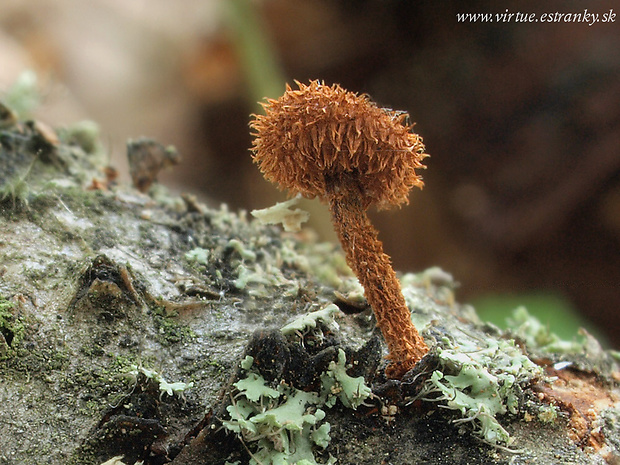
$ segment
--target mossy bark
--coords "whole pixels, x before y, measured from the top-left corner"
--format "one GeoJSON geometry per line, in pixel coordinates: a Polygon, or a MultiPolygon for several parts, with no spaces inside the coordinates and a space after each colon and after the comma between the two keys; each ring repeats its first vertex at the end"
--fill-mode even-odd
{"type": "MultiPolygon", "coordinates": [[[[212,434],[201,428],[210,424],[228,397],[227,386],[255,330],[278,329],[290,319],[335,301],[345,311],[339,319],[338,341],[354,353],[374,337],[375,321],[338,248],[264,226],[224,207],[213,209],[172,195],[155,184],[148,196],[103,175],[102,154],[67,129],[56,142],[32,124],[19,123],[0,132],[0,464],[99,464],[121,455],[123,463],[166,463],[184,455],[186,465],[250,460],[244,445],[232,434],[212,434]],[[195,445],[200,438],[207,437],[205,449],[195,445]],[[180,450],[194,446],[195,455],[180,450]]],[[[542,378],[522,387],[520,409],[499,419],[515,440],[508,448],[483,444],[468,423],[453,423],[459,416],[431,401],[399,402],[393,393],[414,399],[412,379],[395,388],[381,376],[384,364],[371,377],[377,397],[356,411],[338,406],[327,412],[332,438],[323,454],[335,456],[340,464],[419,463],[614,463],[619,451],[618,368],[614,357],[589,339],[581,354],[550,354],[536,347],[525,348],[549,375],[558,375],[563,385],[542,378]],[[524,400],[557,405],[558,416],[543,417],[524,400]],[[591,392],[591,406],[573,390],[578,380],[580,392],[591,392]],[[573,365],[562,369],[552,363],[561,359],[573,365]]],[[[511,336],[479,321],[471,308],[454,303],[453,283],[445,273],[430,272],[402,277],[405,296],[423,336],[431,346],[476,335],[479,341],[502,341],[511,336]]]]}

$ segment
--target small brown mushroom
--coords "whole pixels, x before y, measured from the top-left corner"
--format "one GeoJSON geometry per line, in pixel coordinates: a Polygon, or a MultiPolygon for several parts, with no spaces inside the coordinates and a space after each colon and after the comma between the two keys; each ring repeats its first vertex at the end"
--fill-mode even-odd
{"type": "Polygon", "coordinates": [[[424,167],[421,162],[426,156],[421,138],[411,131],[412,126],[407,124],[408,114],[377,107],[367,96],[349,92],[338,85],[328,86],[314,80],[307,85],[297,82],[299,90],[293,90],[288,86],[283,96],[263,103],[266,115],[256,115],[250,125],[254,132],[253,157],[266,179],[279,185],[281,189],[310,198],[318,197],[329,204],[334,225],[350,266],[365,289],[365,295],[374,312],[380,329],[388,346],[390,363],[385,371],[388,377],[399,378],[416,364],[429,349],[414,326],[389,256],[385,254],[377,233],[365,212],[371,204],[381,208],[408,203],[407,194],[413,186],[423,187],[423,183],[415,170],[424,167]]]}

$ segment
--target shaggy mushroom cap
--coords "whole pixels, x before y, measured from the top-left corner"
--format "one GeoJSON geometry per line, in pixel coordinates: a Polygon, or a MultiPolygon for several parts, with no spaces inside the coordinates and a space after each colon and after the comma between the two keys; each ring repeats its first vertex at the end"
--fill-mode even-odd
{"type": "Polygon", "coordinates": [[[266,115],[254,115],[255,119],[250,124],[254,131],[253,156],[265,178],[294,195],[299,193],[305,197],[325,199],[329,184],[336,184],[345,179],[344,188],[351,188],[351,180],[357,192],[361,192],[365,203],[383,208],[408,202],[408,192],[414,186],[423,187],[423,182],[414,169],[425,168],[420,161],[427,156],[421,137],[411,131],[413,126],[406,123],[408,114],[377,107],[367,96],[349,92],[338,85],[327,86],[317,81],[312,81],[307,85],[297,82],[299,90],[292,90],[288,85],[285,93],[278,99],[270,99],[263,104],[266,115]]]}

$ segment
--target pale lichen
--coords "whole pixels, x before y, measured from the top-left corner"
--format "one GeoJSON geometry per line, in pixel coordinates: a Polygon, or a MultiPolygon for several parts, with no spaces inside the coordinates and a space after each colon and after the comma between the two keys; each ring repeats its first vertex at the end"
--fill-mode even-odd
{"type": "Polygon", "coordinates": [[[301,230],[301,225],[309,219],[309,213],[298,208],[292,209],[298,202],[298,198],[294,198],[284,202],[277,202],[274,206],[262,209],[256,209],[251,211],[252,216],[256,218],[263,224],[281,224],[286,232],[297,232],[301,230]]]}
{"type": "Polygon", "coordinates": [[[184,392],[194,386],[194,382],[187,383],[178,381],[170,383],[158,372],[154,370],[148,369],[142,366],[132,365],[131,370],[127,372],[131,377],[136,377],[141,374],[145,376],[148,379],[152,380],[158,384],[161,395],[166,394],[170,396],[176,395],[183,396],[184,392]]]}
{"type": "MultiPolygon", "coordinates": [[[[314,457],[313,448],[317,446],[325,448],[329,441],[329,423],[321,423],[326,414],[319,406],[325,402],[316,392],[305,392],[284,384],[279,384],[276,389],[270,388],[261,375],[248,370],[247,376],[233,384],[237,391],[231,404],[226,408],[230,418],[222,422],[225,428],[237,434],[239,438],[250,445],[254,450],[251,454],[250,464],[277,465],[299,464],[303,461],[313,465],[318,465],[314,457]]],[[[251,370],[247,358],[243,365],[251,370]]],[[[331,459],[326,463],[335,463],[335,459],[331,459]]]]}
{"type": "Polygon", "coordinates": [[[463,334],[456,345],[454,341],[447,338],[441,340],[437,349],[437,356],[439,360],[439,369],[435,370],[427,380],[419,397],[426,401],[438,402],[441,407],[458,412],[458,417],[452,421],[457,424],[471,423],[476,434],[489,444],[510,444],[512,440],[508,432],[499,421],[499,417],[509,413],[515,415],[519,412],[519,400],[525,386],[534,379],[542,377],[542,369],[528,358],[511,340],[492,340],[474,339],[463,334]]]}
{"type": "MultiPolygon", "coordinates": [[[[318,391],[302,391],[282,381],[274,388],[270,386],[261,374],[255,371],[253,356],[246,356],[239,365],[245,375],[233,384],[235,389],[231,398],[231,404],[226,408],[229,418],[222,422],[225,428],[234,433],[252,448],[250,464],[275,465],[318,465],[314,452],[316,448],[325,449],[329,443],[330,424],[324,421],[326,408],[332,408],[339,399],[345,408],[357,409],[371,394],[371,389],[366,385],[363,377],[352,377],[347,374],[346,354],[339,348],[337,360],[330,362],[327,369],[320,376],[320,387],[318,391]]],[[[303,344],[303,336],[312,333],[312,337],[322,337],[322,331],[319,326],[335,327],[334,317],[339,311],[333,304],[321,310],[302,316],[282,328],[281,332],[292,339],[302,334],[302,340],[295,339],[295,344],[303,344]]],[[[324,464],[334,464],[336,459],[330,456],[324,464]]]]}
{"type": "Polygon", "coordinates": [[[539,319],[529,313],[525,307],[521,306],[514,310],[511,316],[508,320],[508,326],[515,335],[517,337],[523,340],[531,349],[540,349],[546,352],[559,353],[580,353],[584,351],[588,339],[584,336],[580,336],[578,340],[567,341],[562,339],[550,329],[548,325],[544,325],[539,319]]]}
{"type": "Polygon", "coordinates": [[[37,74],[31,70],[24,70],[20,74],[15,82],[7,89],[2,98],[3,102],[18,115],[19,119],[24,119],[30,116],[31,113],[39,104],[41,97],[39,89],[39,80],[37,74]]]}
{"type": "Polygon", "coordinates": [[[330,304],[322,309],[303,315],[279,329],[284,336],[291,336],[297,333],[302,334],[306,333],[308,331],[321,331],[320,327],[318,327],[318,323],[321,322],[332,330],[338,330],[338,325],[335,319],[336,315],[340,313],[339,308],[334,304],[330,304]]]}
{"type": "Polygon", "coordinates": [[[211,253],[208,249],[200,248],[202,247],[197,247],[185,253],[184,257],[190,262],[195,262],[201,265],[207,265],[211,253]]]}

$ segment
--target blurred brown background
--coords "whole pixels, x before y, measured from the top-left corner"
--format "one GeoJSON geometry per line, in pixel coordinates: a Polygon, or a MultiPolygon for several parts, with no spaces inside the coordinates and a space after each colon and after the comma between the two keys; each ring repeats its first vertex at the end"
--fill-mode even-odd
{"type": "MultiPolygon", "coordinates": [[[[547,12],[608,14],[617,2],[515,2],[418,2],[411,0],[184,0],[180,3],[162,0],[4,0],[0,9],[0,90],[8,87],[25,67],[37,71],[43,98],[35,116],[56,126],[86,118],[98,121],[112,163],[126,173],[125,140],[145,135],[179,148],[185,162],[160,179],[182,191],[201,192],[210,203],[226,202],[233,208],[263,208],[285,197],[264,181],[249,157],[248,114],[261,110],[254,103],[266,94],[276,98],[284,89],[284,81],[318,79],[371,95],[380,105],[409,112],[430,153],[423,192],[412,192],[410,205],[401,210],[372,215],[398,270],[417,270],[437,265],[452,273],[461,284],[457,298],[466,302],[488,295],[506,296],[505,302],[532,301],[532,296],[548,296],[565,311],[575,308],[603,331],[614,346],[620,346],[620,53],[620,18],[611,23],[458,23],[457,13],[547,12]]],[[[326,208],[309,201],[314,226],[325,239],[333,239],[326,208]]]]}

